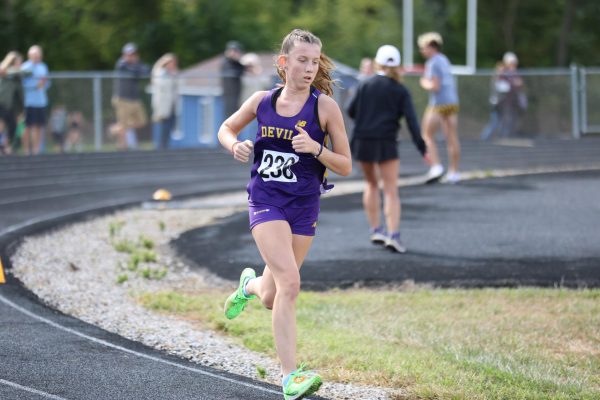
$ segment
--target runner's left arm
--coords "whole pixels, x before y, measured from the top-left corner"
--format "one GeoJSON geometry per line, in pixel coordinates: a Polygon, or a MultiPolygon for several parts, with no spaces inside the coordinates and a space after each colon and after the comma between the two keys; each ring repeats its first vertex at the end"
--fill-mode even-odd
{"type": "MultiPolygon", "coordinates": [[[[341,110],[336,102],[330,96],[320,95],[318,105],[321,124],[324,131],[328,133],[332,144],[331,150],[324,146],[318,159],[326,168],[339,175],[343,176],[347,176],[351,173],[352,165],[350,148],[341,110]]],[[[320,149],[320,144],[319,147],[314,154],[317,154],[320,149]]]]}

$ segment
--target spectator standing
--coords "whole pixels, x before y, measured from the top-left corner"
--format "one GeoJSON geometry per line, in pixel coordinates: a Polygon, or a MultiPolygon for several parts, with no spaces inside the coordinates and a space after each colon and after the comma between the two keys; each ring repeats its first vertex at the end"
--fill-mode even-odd
{"type": "Polygon", "coordinates": [[[375,73],[374,68],[373,61],[372,59],[368,57],[364,57],[363,59],[362,57],[359,67],[359,73],[357,77],[359,81],[368,78],[374,74],[375,73]]]}
{"type": "Polygon", "coordinates": [[[11,153],[11,149],[9,143],[8,137],[7,126],[4,120],[0,118],[0,154],[4,155],[9,154],[11,153]]]}
{"type": "Polygon", "coordinates": [[[172,53],[167,53],[157,60],[152,69],[152,79],[151,83],[152,89],[152,99],[153,121],[158,124],[160,133],[159,148],[164,149],[168,148],[171,133],[175,126],[177,112],[178,94],[178,68],[177,57],[172,53]]]}
{"type": "Polygon", "coordinates": [[[527,98],[524,89],[523,79],[517,71],[518,59],[516,55],[512,52],[506,52],[503,57],[503,67],[502,72],[499,77],[499,84],[502,84],[504,92],[498,102],[498,107],[500,122],[500,135],[505,138],[514,136],[518,127],[518,122],[522,111],[526,110],[527,106],[527,98]]]}
{"type": "Polygon", "coordinates": [[[242,85],[241,95],[240,98],[242,102],[246,100],[257,91],[267,89],[273,87],[272,77],[263,75],[263,70],[260,58],[257,53],[246,53],[241,57],[240,62],[245,67],[245,74],[241,77],[242,85]]]}
{"type": "Polygon", "coordinates": [[[221,77],[223,93],[224,117],[227,118],[233,114],[238,109],[239,105],[242,87],[241,78],[245,70],[245,66],[241,63],[242,51],[242,47],[240,43],[236,41],[229,41],[226,46],[223,62],[221,66],[221,77]]]}
{"type": "Polygon", "coordinates": [[[25,114],[25,129],[23,133],[23,147],[26,154],[38,154],[41,149],[43,130],[47,120],[46,109],[48,104],[47,91],[50,85],[48,78],[49,71],[47,65],[42,61],[43,57],[42,48],[38,45],[32,45],[28,51],[28,60],[22,65],[22,69],[27,75],[23,78],[25,114]]]}
{"type": "Polygon", "coordinates": [[[65,151],[69,151],[82,152],[82,132],[84,121],[83,115],[81,111],[73,111],[68,114],[68,123],[67,134],[65,142],[65,151]]]}
{"type": "Polygon", "coordinates": [[[137,130],[143,127],[147,124],[147,115],[141,100],[140,85],[140,80],[148,75],[150,71],[148,66],[140,61],[137,46],[131,42],[124,45],[122,49],[122,55],[117,61],[115,67],[115,71],[118,75],[115,80],[112,102],[116,114],[117,124],[110,129],[117,137],[119,149],[137,149],[138,143],[137,130]]]}
{"type": "Polygon", "coordinates": [[[359,162],[366,185],[363,194],[363,205],[370,228],[371,241],[375,244],[383,244],[392,251],[403,253],[407,250],[401,242],[399,229],[401,209],[397,183],[400,163],[398,150],[397,135],[400,128],[400,119],[405,118],[414,143],[421,155],[426,156],[426,145],[422,138],[410,93],[402,83],[399,69],[401,57],[398,48],[385,44],[378,49],[375,59],[375,67],[376,75],[361,81],[348,107],[348,114],[355,122],[351,144],[353,158],[359,162]],[[380,180],[383,188],[384,218],[387,230],[381,224],[380,201],[381,195],[380,180]]]}
{"type": "Polygon", "coordinates": [[[441,163],[435,136],[440,126],[445,134],[449,161],[448,173],[446,175],[446,180],[451,183],[456,183],[461,179],[458,170],[460,159],[460,144],[457,133],[459,102],[455,79],[451,71],[451,64],[447,57],[440,51],[443,43],[442,38],[437,32],[429,32],[419,36],[418,43],[421,54],[426,58],[425,71],[420,80],[420,86],[429,93],[429,101],[423,117],[422,126],[424,137],[432,165],[427,176],[430,182],[439,180],[445,172],[441,163]]]}
{"type": "Polygon", "coordinates": [[[18,147],[16,135],[17,125],[18,119],[24,110],[24,96],[21,67],[22,61],[22,57],[17,51],[10,51],[0,64],[0,118],[4,124],[4,130],[6,134],[6,148],[10,153],[11,145],[18,147]]]}
{"type": "Polygon", "coordinates": [[[50,118],[49,125],[51,130],[51,134],[58,152],[62,153],[64,152],[64,148],[67,130],[68,120],[68,116],[67,111],[65,105],[60,104],[53,107],[50,114],[50,118]]]}
{"type": "Polygon", "coordinates": [[[489,103],[491,108],[490,113],[490,119],[488,123],[484,128],[480,135],[482,140],[487,140],[499,129],[500,123],[499,112],[498,110],[499,104],[503,99],[509,89],[508,83],[504,80],[502,78],[504,68],[504,64],[499,61],[496,65],[494,74],[490,82],[490,90],[489,103]]]}

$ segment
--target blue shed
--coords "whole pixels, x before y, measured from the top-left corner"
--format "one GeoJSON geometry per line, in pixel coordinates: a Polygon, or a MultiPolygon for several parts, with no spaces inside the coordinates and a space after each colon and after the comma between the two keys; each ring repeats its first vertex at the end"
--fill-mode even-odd
{"type": "MultiPolygon", "coordinates": [[[[191,67],[183,71],[180,76],[180,112],[176,134],[171,136],[170,147],[174,148],[193,147],[218,147],[217,133],[220,126],[225,119],[220,78],[219,74],[223,56],[219,55],[191,67]]],[[[261,53],[254,55],[258,63],[251,73],[246,73],[242,80],[242,92],[240,101],[245,101],[254,91],[269,89],[275,86],[279,79],[275,73],[275,55],[271,53],[261,53]]],[[[358,71],[342,64],[336,63],[338,70],[335,77],[341,81],[343,87],[349,88],[355,83],[358,71]]],[[[254,121],[240,133],[239,140],[254,139],[258,124],[254,121]]],[[[345,98],[339,98],[339,92],[335,99],[341,101],[342,108],[345,98]]]]}

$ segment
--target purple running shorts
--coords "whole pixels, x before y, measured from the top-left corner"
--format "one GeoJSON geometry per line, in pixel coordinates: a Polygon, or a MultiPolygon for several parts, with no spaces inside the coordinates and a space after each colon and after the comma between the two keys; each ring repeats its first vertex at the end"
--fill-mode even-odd
{"type": "Polygon", "coordinates": [[[315,236],[316,229],[319,211],[319,204],[313,207],[301,208],[290,208],[286,209],[275,206],[249,201],[249,213],[250,231],[257,225],[265,222],[277,220],[283,220],[288,222],[293,234],[308,236],[315,236]]]}

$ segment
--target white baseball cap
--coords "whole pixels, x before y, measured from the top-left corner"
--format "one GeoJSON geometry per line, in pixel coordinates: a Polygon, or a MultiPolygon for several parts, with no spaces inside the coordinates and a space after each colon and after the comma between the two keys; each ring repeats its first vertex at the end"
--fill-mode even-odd
{"type": "Polygon", "coordinates": [[[394,46],[390,45],[382,45],[378,50],[375,57],[375,62],[382,66],[391,67],[396,67],[400,65],[401,59],[400,51],[394,46]]]}
{"type": "Polygon", "coordinates": [[[518,63],[518,59],[515,53],[511,52],[506,52],[503,57],[503,62],[506,64],[516,64],[518,63]]]}

